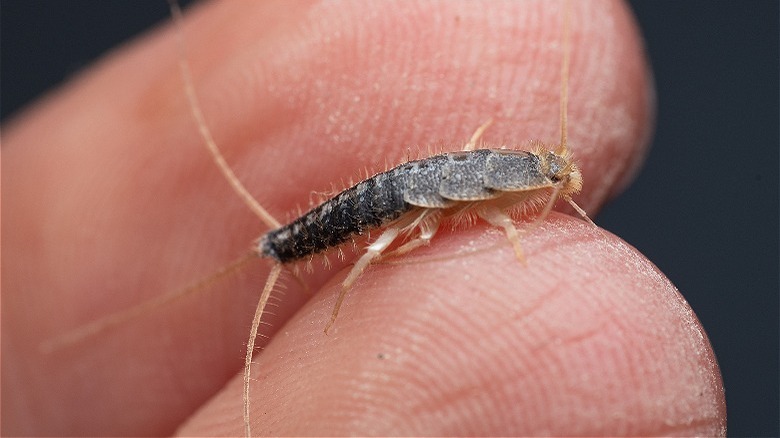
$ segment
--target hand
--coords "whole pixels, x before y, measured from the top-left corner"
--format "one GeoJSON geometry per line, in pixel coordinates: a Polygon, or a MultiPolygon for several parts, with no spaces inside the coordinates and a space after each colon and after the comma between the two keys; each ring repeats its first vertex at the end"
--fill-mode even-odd
{"type": "MultiPolygon", "coordinates": [[[[345,272],[341,261],[303,276],[309,291],[288,275],[265,331],[253,370],[252,415],[255,434],[507,435],[556,434],[725,434],[725,403],[719,369],[703,329],[679,293],[649,261],[615,236],[602,234],[576,218],[556,214],[521,238],[528,264],[520,266],[504,236],[481,223],[452,233],[445,227],[429,247],[369,268],[349,293],[330,336],[322,334],[345,272]]],[[[115,54],[4,126],[3,434],[204,435],[242,433],[240,367],[252,312],[271,262],[261,260],[242,273],[70,347],[45,356],[37,349],[42,341],[201,279],[246,251],[254,238],[267,231],[232,192],[205,152],[182,91],[175,31],[170,25],[115,54]]],[[[404,159],[409,148],[466,141],[473,130],[491,116],[496,121],[482,139],[523,149],[528,139],[557,143],[561,14],[557,3],[342,3],[311,6],[296,2],[221,2],[195,9],[186,19],[185,40],[197,91],[208,125],[238,176],[279,220],[307,202],[310,192],[358,175],[365,166],[376,170],[404,159]]],[[[623,4],[572,2],[569,138],[586,183],[578,201],[591,213],[629,181],[643,158],[652,119],[649,79],[635,26],[623,4]]]]}

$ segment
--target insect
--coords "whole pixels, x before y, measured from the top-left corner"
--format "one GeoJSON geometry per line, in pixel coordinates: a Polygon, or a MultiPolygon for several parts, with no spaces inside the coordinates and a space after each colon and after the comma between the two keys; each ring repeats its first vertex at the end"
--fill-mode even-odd
{"type": "MultiPolygon", "coordinates": [[[[477,149],[478,139],[491,122],[481,125],[460,152],[442,154],[405,163],[361,181],[287,224],[281,225],[256,203],[226,164],[209,133],[199,107],[184,57],[181,65],[191,108],[205,142],[225,176],[247,203],[272,229],[255,243],[254,252],[257,256],[273,259],[274,263],[258,303],[247,344],[243,382],[243,416],[246,436],[251,436],[250,405],[249,393],[252,358],[259,325],[269,298],[283,265],[326,251],[370,230],[382,229],[380,236],[372,241],[344,280],[325,332],[334,324],[346,294],[363,271],[381,256],[402,235],[414,236],[395,250],[394,254],[401,254],[428,243],[434,236],[443,218],[475,215],[494,226],[503,229],[519,260],[523,260],[519,234],[506,209],[516,209],[525,212],[542,209],[539,219],[543,219],[559,198],[563,198],[589,221],[587,214],[571,199],[582,188],[582,176],[572,157],[567,145],[567,115],[569,54],[568,49],[568,8],[565,8],[563,31],[564,51],[561,72],[560,115],[560,143],[551,149],[540,144],[534,151],[518,151],[502,149],[477,149]]],[[[180,11],[173,6],[174,17],[181,21],[180,11]]]]}
{"type": "MultiPolygon", "coordinates": [[[[247,345],[244,374],[244,402],[243,411],[246,435],[251,435],[249,412],[249,387],[252,357],[258,328],[272,291],[284,265],[330,249],[370,230],[381,230],[378,238],[372,239],[366,251],[353,266],[343,283],[326,330],[335,323],[341,304],[349,289],[369,265],[384,256],[396,241],[402,244],[390,254],[402,254],[430,242],[444,219],[474,215],[503,230],[514,249],[517,258],[523,260],[520,236],[507,210],[539,211],[539,221],[544,218],[559,198],[566,200],[585,217],[584,212],[570,199],[581,189],[582,177],[569,152],[566,135],[568,47],[565,43],[561,72],[561,143],[552,147],[541,146],[531,151],[477,148],[478,142],[487,125],[480,127],[460,152],[447,153],[406,163],[368,178],[286,225],[282,225],[252,198],[226,163],[210,134],[199,108],[186,62],[182,55],[182,70],[192,111],[204,140],[225,177],[250,207],[272,229],[257,241],[252,254],[271,259],[274,263],[258,303],[247,345]]],[[[208,280],[226,275],[249,259],[244,257],[208,280]]],[[[567,24],[563,25],[563,42],[567,41],[567,24]]],[[[180,12],[174,7],[174,16],[180,21],[180,12]]]]}

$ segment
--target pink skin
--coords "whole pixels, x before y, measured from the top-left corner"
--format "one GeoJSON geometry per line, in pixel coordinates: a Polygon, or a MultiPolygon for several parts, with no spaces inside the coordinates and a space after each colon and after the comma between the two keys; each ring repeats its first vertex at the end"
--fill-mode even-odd
{"type": "MultiPolygon", "coordinates": [[[[252,413],[254,433],[281,435],[685,434],[724,435],[725,403],[720,373],[707,337],[688,305],[670,282],[633,247],[572,217],[554,212],[546,223],[521,237],[528,264],[520,266],[504,236],[482,224],[453,232],[446,226],[429,247],[368,269],[348,295],[330,336],[322,333],[346,270],[342,261],[327,270],[315,259],[313,274],[304,276],[311,296],[288,274],[264,333],[253,372],[252,413]]],[[[182,435],[242,434],[240,370],[252,312],[270,263],[254,260],[244,272],[54,354],[41,355],[40,342],[203,277],[240,255],[266,228],[233,194],[202,147],[181,87],[175,31],[167,25],[104,60],[3,127],[3,435],[83,434],[182,435]]],[[[427,143],[456,150],[486,118],[496,119],[483,140],[527,149],[526,139],[557,143],[561,13],[557,2],[317,3],[217,2],[196,9],[186,18],[185,37],[197,91],[209,126],[231,165],[256,197],[279,219],[307,204],[311,190],[326,191],[367,167],[375,170],[426,150],[427,143]]],[[[586,182],[577,200],[592,214],[630,180],[644,157],[652,122],[652,89],[636,26],[624,4],[610,2],[572,2],[569,140],[586,182]]]]}

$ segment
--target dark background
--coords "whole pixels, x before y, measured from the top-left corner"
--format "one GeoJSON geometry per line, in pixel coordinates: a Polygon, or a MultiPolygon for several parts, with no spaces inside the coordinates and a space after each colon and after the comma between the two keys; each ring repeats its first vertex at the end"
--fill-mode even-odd
{"type": "MultiPolygon", "coordinates": [[[[635,183],[596,218],[596,222],[638,248],[675,283],[701,320],[714,347],[722,371],[726,390],[730,436],[776,436],[779,432],[778,362],[780,346],[778,314],[780,310],[778,242],[780,119],[779,7],[777,1],[635,1],[631,3],[644,34],[656,81],[658,96],[657,129],[648,161],[635,183]]],[[[112,47],[155,24],[170,18],[165,0],[128,1],[108,0],[51,1],[3,0],[0,12],[0,108],[3,121],[26,103],[70,77],[112,47]]]]}

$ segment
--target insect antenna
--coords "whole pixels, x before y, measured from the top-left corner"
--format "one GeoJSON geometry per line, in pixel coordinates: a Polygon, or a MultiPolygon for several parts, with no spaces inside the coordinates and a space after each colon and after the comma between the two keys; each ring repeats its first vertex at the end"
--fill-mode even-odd
{"type": "Polygon", "coordinates": [[[565,1],[562,27],[562,43],[563,57],[561,65],[561,77],[560,102],[560,142],[559,146],[555,152],[559,155],[565,155],[568,151],[567,141],[568,101],[569,70],[571,45],[569,40],[570,36],[570,5],[569,1],[565,1]]]}
{"type": "Polygon", "coordinates": [[[584,210],[569,197],[565,197],[567,198],[564,198],[566,202],[570,204],[584,220],[593,226],[598,228],[598,226],[592,221],[584,210]]]}
{"type": "MultiPolygon", "coordinates": [[[[570,20],[571,10],[570,0],[564,0],[564,5],[562,29],[562,47],[563,53],[561,67],[560,111],[560,143],[555,153],[562,156],[569,154],[567,142],[568,140],[568,129],[567,125],[568,119],[569,76],[571,51],[570,20]]],[[[573,207],[578,214],[586,221],[595,227],[596,225],[589,217],[585,211],[569,196],[565,196],[564,200],[573,207]]],[[[552,208],[552,205],[547,205],[539,219],[544,219],[552,208]]],[[[556,189],[554,197],[556,199],[558,190],[556,189]]]]}

